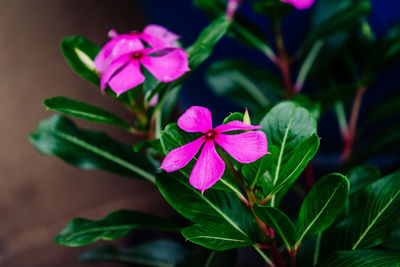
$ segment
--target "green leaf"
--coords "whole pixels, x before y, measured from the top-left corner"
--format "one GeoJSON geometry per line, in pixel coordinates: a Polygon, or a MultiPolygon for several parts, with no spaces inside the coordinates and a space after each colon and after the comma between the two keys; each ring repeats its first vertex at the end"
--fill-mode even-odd
{"type": "Polygon", "coordinates": [[[100,83],[99,75],[96,69],[94,64],[94,60],[101,49],[98,47],[89,40],[83,37],[79,36],[71,36],[63,39],[61,43],[61,49],[64,56],[66,60],[69,64],[72,69],[78,74],[84,78],[90,81],[98,87],[100,83]]]}
{"type": "Polygon", "coordinates": [[[278,148],[269,144],[268,149],[270,153],[253,162],[248,164],[244,164],[242,168],[242,173],[245,183],[252,188],[261,186],[264,192],[270,192],[270,187],[269,182],[268,185],[268,190],[265,190],[266,179],[265,175],[269,176],[268,181],[272,180],[270,178],[271,175],[268,173],[266,173],[271,167],[277,157],[278,153],[278,148]]]}
{"type": "Polygon", "coordinates": [[[359,166],[354,168],[349,171],[348,176],[348,177],[350,181],[350,194],[354,194],[359,192],[363,189],[369,184],[379,179],[382,175],[379,169],[371,165],[366,165],[362,166],[359,166]]]}
{"type": "Polygon", "coordinates": [[[208,83],[216,94],[229,98],[236,103],[242,106],[255,110],[269,106],[279,98],[283,97],[283,87],[279,78],[268,71],[256,67],[246,62],[235,60],[224,60],[212,64],[208,70],[206,78],[208,83]]]}
{"type": "Polygon", "coordinates": [[[224,17],[220,17],[214,21],[202,31],[197,39],[193,45],[186,50],[189,56],[189,65],[192,70],[196,68],[210,56],[216,44],[226,33],[230,25],[230,21],[224,17]]]}
{"type": "Polygon", "coordinates": [[[279,210],[275,208],[271,207],[265,207],[258,205],[253,208],[258,218],[263,221],[266,225],[270,227],[274,230],[279,233],[288,251],[290,251],[295,247],[297,235],[296,229],[293,223],[288,216],[279,210]]]}
{"type": "Polygon", "coordinates": [[[211,267],[218,267],[235,266],[237,258],[236,250],[218,251],[209,250],[201,247],[200,248],[189,254],[182,263],[177,265],[177,267],[202,267],[206,266],[211,267]]]}
{"type": "Polygon", "coordinates": [[[364,205],[359,208],[357,213],[355,213],[347,223],[345,239],[350,241],[349,244],[351,249],[369,248],[378,245],[384,241],[391,231],[398,217],[400,210],[400,170],[394,173],[378,180],[365,188],[360,202],[364,205]]]}
{"type": "Polygon", "coordinates": [[[35,148],[41,153],[58,157],[70,164],[81,169],[100,169],[129,177],[146,179],[154,183],[155,181],[154,175],[156,171],[152,165],[142,154],[134,152],[130,146],[115,141],[105,134],[98,131],[89,131],[78,129],[71,119],[61,116],[55,115],[50,118],[41,122],[35,132],[31,133],[30,137],[30,141],[35,148]]]}
{"type": "Polygon", "coordinates": [[[309,50],[317,39],[326,39],[335,35],[348,32],[356,28],[359,24],[369,13],[371,9],[371,3],[367,0],[359,0],[355,1],[351,0],[343,0],[339,1],[335,0],[321,0],[316,3],[312,20],[311,30],[308,34],[306,39],[300,49],[300,54],[303,55],[309,50]]]}
{"type": "Polygon", "coordinates": [[[182,234],[186,239],[192,242],[207,248],[219,251],[222,251],[236,248],[252,246],[256,243],[250,239],[246,236],[239,232],[234,228],[225,224],[215,223],[208,222],[210,223],[196,224],[183,229],[182,234]]]}
{"type": "Polygon", "coordinates": [[[318,264],[317,266],[322,267],[363,267],[386,266],[399,266],[400,258],[400,253],[391,251],[374,249],[363,249],[365,250],[342,251],[337,251],[333,253],[318,264]]]}
{"type": "Polygon", "coordinates": [[[399,219],[398,217],[397,222],[390,234],[388,238],[384,241],[383,246],[395,250],[400,250],[400,217],[399,219]]]}
{"type": "Polygon", "coordinates": [[[114,212],[99,220],[94,221],[81,218],[75,218],[62,230],[60,234],[56,236],[55,241],[58,245],[63,245],[73,247],[86,245],[101,239],[108,240],[115,240],[125,235],[135,229],[153,229],[166,230],[170,231],[179,229],[175,225],[168,220],[160,217],[135,211],[124,210],[120,210],[114,212]]]}
{"type": "Polygon", "coordinates": [[[290,12],[294,9],[292,5],[287,3],[282,2],[277,0],[262,0],[253,4],[253,7],[256,12],[260,14],[265,15],[270,18],[275,22],[278,23],[290,12]]]}
{"type": "Polygon", "coordinates": [[[117,116],[106,110],[87,104],[83,102],[76,101],[62,96],[50,98],[44,101],[45,108],[69,115],[74,116],[78,118],[100,123],[108,124],[118,126],[129,131],[130,127],[127,123],[117,116]]]}
{"type": "MultiPolygon", "coordinates": [[[[177,172],[172,175],[164,173],[157,174],[157,185],[162,194],[169,204],[182,215],[188,219],[205,227],[195,226],[191,226],[193,231],[208,233],[206,236],[211,235],[212,230],[218,228],[224,228],[219,232],[212,232],[219,238],[231,239],[233,237],[248,242],[245,244],[253,244],[261,239],[260,229],[255,224],[253,215],[247,207],[237,198],[232,194],[228,192],[208,189],[204,194],[194,188],[188,183],[188,180],[177,172]]],[[[206,246],[201,240],[197,239],[193,242],[200,243],[206,246]]],[[[213,248],[214,249],[229,249],[225,247],[213,248]]],[[[188,230],[183,231],[189,235],[188,230]]]]}
{"type": "Polygon", "coordinates": [[[140,266],[165,267],[172,267],[181,262],[187,254],[187,249],[180,244],[169,240],[155,240],[132,248],[120,249],[110,245],[107,245],[99,247],[86,251],[79,255],[79,261],[87,263],[117,262],[122,262],[126,263],[139,264],[140,266]]]}
{"type": "Polygon", "coordinates": [[[347,178],[340,174],[329,174],[316,183],[304,200],[301,207],[298,219],[298,236],[296,245],[298,246],[303,240],[308,238],[323,231],[327,228],[334,222],[341,211],[344,208],[349,191],[349,182],[347,178]]]}
{"type": "MultiPolygon", "coordinates": [[[[312,137],[316,132],[316,122],[312,114],[304,108],[290,102],[282,102],[270,110],[260,123],[267,135],[269,144],[276,145],[279,149],[279,153],[275,169],[272,171],[274,192],[275,193],[280,189],[288,182],[295,179],[300,173],[306,161],[311,159],[311,156],[318,147],[316,140],[316,136],[312,137]],[[309,149],[309,153],[303,153],[295,148],[308,138],[310,138],[303,146],[309,149]],[[293,173],[289,180],[286,175],[293,173]],[[293,160],[289,160],[293,154],[293,160]],[[288,162],[287,167],[283,166],[288,162]]],[[[276,205],[274,196],[272,199],[272,206],[276,205]]]]}
{"type": "Polygon", "coordinates": [[[241,113],[239,112],[236,112],[232,113],[227,117],[224,119],[222,124],[226,124],[232,121],[233,121],[237,120],[242,122],[244,117],[245,116],[241,113]]]}
{"type": "Polygon", "coordinates": [[[277,200],[278,198],[278,203],[297,179],[306,167],[311,160],[315,155],[319,147],[320,142],[320,138],[315,134],[314,134],[302,142],[297,146],[293,152],[290,157],[286,162],[282,163],[281,169],[277,180],[272,190],[271,195],[278,193],[277,200]]]}

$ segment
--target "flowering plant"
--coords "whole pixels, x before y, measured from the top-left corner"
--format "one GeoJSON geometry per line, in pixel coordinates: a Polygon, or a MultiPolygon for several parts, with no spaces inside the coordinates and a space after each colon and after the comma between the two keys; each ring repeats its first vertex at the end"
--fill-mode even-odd
{"type": "Polygon", "coordinates": [[[400,171],[396,171],[399,162],[398,93],[386,95],[367,113],[362,121],[358,119],[362,99],[367,91],[372,89],[379,74],[400,59],[400,28],[393,28],[385,37],[377,38],[366,18],[372,7],[368,0],[281,0],[253,0],[252,7],[259,15],[267,17],[274,34],[275,46],[266,41],[259,27],[239,13],[241,5],[251,5],[243,0],[195,0],[194,4],[208,13],[213,20],[190,47],[182,47],[178,35],[160,25],[149,25],[142,30],[119,35],[113,29],[109,33],[110,41],[101,48],[81,36],[66,37],[61,44],[62,52],[73,70],[131,111],[135,119],[133,124],[102,108],[60,96],[44,100],[45,108],[77,118],[118,127],[142,140],[134,145],[123,144],[102,132],[79,129],[69,117],[57,115],[41,122],[29,138],[34,147],[42,153],[58,157],[81,170],[99,169],[123,176],[147,180],[158,188],[164,198],[185,220],[168,219],[136,211],[118,210],[98,220],[74,218],[54,240],[58,244],[73,247],[87,245],[101,239],[114,241],[137,229],[148,229],[168,232],[169,239],[160,239],[126,249],[108,246],[92,249],[79,256],[85,262],[117,261],[148,266],[236,266],[238,250],[240,264],[287,266],[399,266],[400,258],[400,171]],[[259,51],[276,69],[278,73],[255,66],[254,62],[227,60],[212,62],[206,73],[206,80],[215,93],[241,106],[241,112],[230,113],[219,126],[214,127],[210,110],[201,106],[191,106],[178,117],[172,115],[180,91],[185,89],[185,79],[211,56],[214,48],[227,35],[259,51]],[[295,9],[312,9],[310,29],[295,53],[289,55],[281,33],[282,21],[295,9]],[[336,114],[343,145],[341,156],[319,150],[320,142],[336,144],[330,133],[337,127],[330,117],[336,114]],[[351,107],[348,121],[346,107],[351,107]],[[375,162],[378,166],[366,165],[375,162]]]}

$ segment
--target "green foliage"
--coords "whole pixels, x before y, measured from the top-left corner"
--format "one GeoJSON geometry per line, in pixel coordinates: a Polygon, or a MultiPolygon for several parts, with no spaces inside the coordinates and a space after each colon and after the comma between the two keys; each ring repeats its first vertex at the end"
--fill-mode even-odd
{"type": "Polygon", "coordinates": [[[349,182],[347,178],[339,174],[331,174],[326,176],[317,183],[308,194],[302,203],[298,219],[298,229],[297,246],[304,240],[323,231],[327,228],[334,222],[341,211],[344,208],[349,191],[349,182]]]}
{"type": "Polygon", "coordinates": [[[296,229],[293,223],[287,215],[277,209],[272,207],[268,207],[256,206],[254,210],[256,214],[265,224],[269,226],[279,234],[283,241],[286,247],[289,251],[295,248],[296,245],[297,233],[296,229]]]}
{"type": "Polygon", "coordinates": [[[130,126],[123,120],[110,112],[92,105],[87,104],[83,102],[76,101],[62,96],[58,96],[44,100],[44,104],[47,109],[52,110],[69,115],[79,118],[95,122],[113,125],[129,130],[130,126]]]}
{"type": "Polygon", "coordinates": [[[181,264],[178,264],[177,267],[201,267],[205,266],[214,267],[218,267],[235,266],[236,262],[237,256],[236,250],[216,251],[206,249],[200,247],[188,255],[181,264]]]}
{"type": "Polygon", "coordinates": [[[112,139],[107,135],[98,131],[88,131],[79,129],[71,120],[65,117],[55,115],[50,118],[41,122],[36,131],[30,135],[30,141],[35,148],[41,153],[58,157],[70,164],[81,169],[100,169],[129,177],[146,179],[152,182],[155,181],[154,175],[156,171],[150,162],[139,153],[134,153],[130,146],[122,144],[112,139]]]}
{"type": "Polygon", "coordinates": [[[341,251],[334,252],[328,257],[316,266],[323,267],[355,267],[390,266],[399,266],[400,258],[400,253],[391,251],[374,249],[367,249],[363,250],[341,251]]]}
{"type": "Polygon", "coordinates": [[[137,264],[146,266],[163,267],[170,267],[182,262],[188,253],[187,249],[181,244],[168,240],[158,240],[149,242],[130,248],[120,249],[110,245],[101,246],[84,252],[78,257],[79,261],[86,263],[122,262],[132,264],[137,264]]]}
{"type": "Polygon", "coordinates": [[[55,242],[60,245],[74,247],[86,245],[94,242],[100,239],[109,240],[115,240],[125,235],[135,229],[158,229],[171,231],[172,230],[178,230],[178,228],[171,222],[163,218],[135,211],[124,210],[120,210],[114,212],[99,220],[95,221],[81,218],[77,218],[71,221],[60,233],[55,239],[55,242]]]}
{"type": "Polygon", "coordinates": [[[61,43],[61,49],[64,56],[66,60],[72,69],[78,74],[84,78],[88,80],[97,86],[99,86],[100,82],[99,74],[96,69],[94,64],[94,60],[101,49],[98,47],[89,40],[83,37],[79,36],[71,36],[63,39],[61,43]]]}
{"type": "Polygon", "coordinates": [[[216,94],[230,99],[240,105],[255,110],[267,107],[283,96],[282,85],[279,79],[273,74],[266,70],[263,70],[248,63],[249,62],[226,60],[213,63],[208,70],[206,78],[208,83],[216,94]]]}
{"type": "MultiPolygon", "coordinates": [[[[279,151],[276,162],[271,171],[272,179],[272,188],[268,195],[273,196],[281,190],[285,193],[298,177],[308,163],[313,157],[318,149],[319,145],[319,139],[316,133],[316,121],[312,114],[304,108],[290,102],[284,102],[273,107],[261,121],[260,124],[267,135],[269,143],[278,147],[279,151]]],[[[276,205],[274,196],[272,199],[272,206],[276,205]]]]}
{"type": "Polygon", "coordinates": [[[212,249],[224,250],[236,247],[248,246],[254,244],[260,240],[260,231],[254,224],[254,218],[249,209],[232,194],[224,191],[208,190],[203,194],[191,186],[186,178],[181,175],[172,175],[164,173],[160,173],[157,177],[157,185],[162,194],[169,204],[182,215],[197,224],[184,229],[182,232],[186,238],[193,242],[212,249]]]}

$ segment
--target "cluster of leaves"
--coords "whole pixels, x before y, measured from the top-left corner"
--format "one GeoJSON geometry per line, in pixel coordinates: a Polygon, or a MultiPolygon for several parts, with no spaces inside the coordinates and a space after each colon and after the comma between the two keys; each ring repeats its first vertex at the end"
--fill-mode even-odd
{"type": "MultiPolygon", "coordinates": [[[[154,184],[172,207],[188,221],[184,226],[168,219],[135,211],[122,210],[116,211],[99,220],[73,219],[54,240],[58,244],[72,247],[85,245],[101,240],[116,240],[136,229],[165,231],[199,245],[194,249],[187,243],[162,239],[124,249],[107,245],[87,251],[78,258],[85,262],[117,261],[148,266],[234,266],[237,258],[236,248],[253,247],[269,265],[284,265],[286,260],[306,266],[392,266],[400,263],[400,227],[398,215],[400,208],[400,171],[383,175],[378,168],[368,165],[357,166],[376,155],[386,155],[395,151],[400,144],[397,124],[386,125],[387,129],[382,134],[389,135],[379,143],[353,152],[347,162],[347,175],[336,173],[328,174],[322,178],[307,192],[299,207],[292,207],[290,211],[279,205],[289,199],[287,195],[316,154],[320,145],[320,138],[317,133],[318,120],[334,106],[339,110],[357,90],[363,90],[371,84],[378,73],[392,64],[400,57],[399,35],[396,28],[383,39],[375,39],[365,18],[372,6],[367,0],[318,0],[315,6],[307,36],[293,57],[281,53],[277,56],[257,25],[238,13],[232,22],[224,16],[226,0],[195,0],[194,4],[203,9],[213,18],[212,23],[200,33],[195,43],[186,49],[192,72],[210,56],[214,47],[226,33],[246,45],[259,50],[282,71],[282,78],[269,70],[256,67],[253,63],[229,59],[213,63],[208,70],[206,79],[214,92],[251,109],[253,123],[262,126],[267,136],[269,154],[250,164],[242,164],[225,154],[233,168],[227,168],[218,183],[203,194],[189,185],[188,179],[197,157],[181,170],[168,174],[159,170],[160,160],[172,150],[195,140],[197,134],[184,132],[174,123],[168,123],[178,95],[184,81],[190,73],[170,83],[161,83],[147,72],[145,83],[117,97],[111,90],[106,89],[107,93],[134,113],[137,123],[131,125],[112,113],[96,106],[59,96],[43,101],[46,108],[72,117],[115,126],[147,139],[133,146],[120,143],[101,131],[90,131],[78,128],[70,118],[58,114],[42,122],[29,138],[33,146],[42,153],[58,157],[77,168],[86,169],[99,169],[131,178],[144,179],[154,184]],[[288,84],[284,72],[286,64],[299,71],[295,84],[288,84]],[[158,93],[158,104],[152,108],[148,103],[158,93]],[[309,91],[299,94],[307,79],[309,91]],[[379,59],[376,51],[383,51],[379,59]]],[[[99,74],[95,69],[93,61],[100,49],[84,37],[76,36],[63,39],[61,46],[64,55],[71,68],[81,76],[94,84],[99,86],[99,74]]],[[[281,21],[293,8],[288,4],[275,0],[258,0],[253,3],[254,10],[268,19],[279,40],[281,21]]],[[[398,118],[397,107],[400,97],[396,94],[384,98],[366,118],[359,131],[360,137],[372,126],[387,118],[398,118]]],[[[236,112],[227,117],[223,123],[235,120],[245,121],[244,114],[236,112]]],[[[277,50],[283,49],[277,41],[277,50]]]]}

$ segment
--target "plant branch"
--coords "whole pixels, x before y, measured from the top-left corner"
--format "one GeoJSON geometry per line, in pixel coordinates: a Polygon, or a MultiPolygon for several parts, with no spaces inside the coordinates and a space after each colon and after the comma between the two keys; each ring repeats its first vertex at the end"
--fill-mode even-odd
{"type": "Polygon", "coordinates": [[[267,264],[269,264],[270,267],[276,267],[276,265],[271,261],[273,260],[269,259],[267,255],[263,252],[262,251],[256,244],[254,247],[253,245],[254,250],[260,255],[267,264]]]}
{"type": "Polygon", "coordinates": [[[278,68],[279,67],[281,72],[284,83],[286,94],[288,98],[292,98],[293,97],[295,93],[292,82],[290,72],[289,59],[285,50],[284,45],[283,39],[280,26],[279,25],[275,27],[276,44],[279,52],[278,68]]]}

